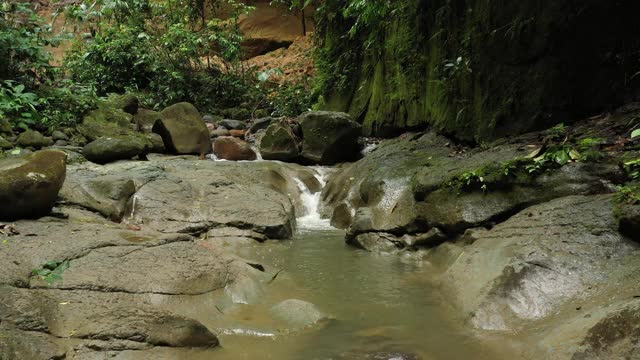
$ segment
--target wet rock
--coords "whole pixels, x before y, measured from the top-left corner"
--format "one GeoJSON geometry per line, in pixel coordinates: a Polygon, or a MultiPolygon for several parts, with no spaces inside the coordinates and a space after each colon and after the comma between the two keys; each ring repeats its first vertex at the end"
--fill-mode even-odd
{"type": "Polygon", "coordinates": [[[638,246],[617,233],[617,225],[612,213],[612,200],[610,195],[564,197],[526,209],[490,230],[478,229],[464,236],[472,236],[475,241],[466,247],[444,274],[443,283],[453,290],[451,295],[465,313],[470,314],[470,321],[475,327],[488,330],[509,330],[526,322],[545,318],[556,312],[572,299],[592,297],[612,274],[617,274],[622,268],[623,258],[638,256],[638,246]]]}
{"type": "Polygon", "coordinates": [[[146,155],[152,150],[152,143],[141,137],[135,136],[129,136],[123,135],[115,137],[106,137],[100,138],[86,145],[83,149],[83,155],[88,160],[99,164],[103,164],[119,160],[124,160],[146,155]]]}
{"type": "Polygon", "coordinates": [[[254,134],[258,132],[260,130],[267,129],[272,122],[273,122],[277,119],[270,117],[265,117],[263,118],[259,118],[254,120],[249,129],[249,132],[254,134]]]}
{"type": "Polygon", "coordinates": [[[347,243],[352,245],[372,252],[387,253],[392,253],[397,252],[403,248],[404,244],[402,240],[394,235],[380,232],[373,233],[365,233],[347,238],[347,243]]]}
{"type": "Polygon", "coordinates": [[[361,134],[361,126],[352,120],[349,114],[334,112],[326,112],[308,112],[300,116],[299,121],[304,138],[301,155],[307,160],[317,164],[328,165],[332,165],[341,162],[355,161],[359,156],[360,150],[358,140],[361,134]]]}
{"type": "Polygon", "coordinates": [[[340,360],[404,360],[422,360],[419,356],[413,354],[400,352],[390,351],[375,351],[371,352],[361,351],[354,351],[356,350],[340,354],[337,359],[340,360]]]}
{"type": "Polygon", "coordinates": [[[31,130],[27,130],[18,136],[16,143],[16,145],[24,148],[41,149],[41,148],[53,145],[53,141],[50,137],[46,137],[37,131],[31,130]]]}
{"type": "Polygon", "coordinates": [[[288,124],[282,121],[277,121],[268,126],[266,132],[260,141],[260,152],[264,160],[295,161],[299,156],[299,141],[288,124]]]}
{"type": "Polygon", "coordinates": [[[410,235],[404,235],[402,238],[403,243],[408,247],[433,247],[438,245],[448,240],[447,235],[437,228],[432,228],[429,232],[420,234],[410,235]]]}
{"type": "Polygon", "coordinates": [[[244,160],[250,160],[248,161],[256,160],[257,156],[255,152],[248,143],[235,137],[218,137],[214,142],[214,153],[218,158],[222,159],[235,161],[244,160]]]}
{"type": "Polygon", "coordinates": [[[161,115],[159,112],[145,109],[139,109],[133,119],[136,125],[137,131],[145,133],[152,133],[152,129],[154,125],[157,121],[161,119],[161,115]]]}
{"type": "Polygon", "coordinates": [[[289,299],[278,304],[271,308],[271,314],[275,317],[285,322],[290,326],[292,330],[298,330],[316,325],[324,320],[328,320],[330,318],[321,311],[313,304],[305,301],[294,299],[289,299]]]}
{"type": "Polygon", "coordinates": [[[196,108],[192,105],[188,103],[180,103],[165,108],[161,113],[162,118],[155,123],[152,130],[163,138],[166,150],[175,154],[206,154],[211,152],[211,143],[209,139],[209,133],[205,123],[196,108]]]}
{"type": "Polygon", "coordinates": [[[66,173],[66,153],[55,150],[44,150],[22,156],[0,160],[0,203],[4,205],[0,206],[0,219],[9,220],[21,218],[42,216],[49,212],[57,199],[58,193],[64,182],[66,173]]]}
{"type": "Polygon", "coordinates": [[[212,229],[207,232],[207,238],[248,238],[252,239],[256,241],[263,242],[267,240],[267,237],[262,234],[256,232],[251,230],[247,230],[230,227],[224,227],[220,228],[216,228],[212,229]]]}
{"type": "Polygon", "coordinates": [[[225,128],[231,130],[242,130],[246,129],[246,123],[242,121],[238,120],[222,119],[224,120],[218,121],[217,125],[225,128]]]}

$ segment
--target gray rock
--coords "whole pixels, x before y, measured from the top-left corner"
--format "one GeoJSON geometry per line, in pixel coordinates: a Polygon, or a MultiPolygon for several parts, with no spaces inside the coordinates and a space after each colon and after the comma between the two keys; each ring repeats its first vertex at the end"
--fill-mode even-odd
{"type": "Polygon", "coordinates": [[[227,119],[223,119],[223,120],[217,122],[217,126],[221,126],[229,130],[242,130],[246,129],[246,124],[244,121],[227,119]]]}
{"type": "Polygon", "coordinates": [[[372,252],[387,253],[395,253],[401,250],[405,246],[402,240],[396,236],[391,234],[379,232],[372,232],[370,233],[364,233],[354,236],[348,237],[346,242],[352,245],[372,252]]]}
{"type": "Polygon", "coordinates": [[[152,133],[152,129],[154,125],[157,121],[161,119],[161,114],[155,111],[144,109],[139,109],[133,119],[137,127],[137,131],[145,133],[152,133]]]}
{"type": "Polygon", "coordinates": [[[279,120],[271,117],[265,117],[263,118],[255,119],[252,123],[249,129],[250,133],[256,134],[259,130],[267,129],[273,122],[279,120]]]}
{"type": "Polygon", "coordinates": [[[123,160],[130,159],[137,156],[143,156],[147,154],[151,151],[152,146],[151,142],[137,136],[124,136],[100,138],[86,145],[83,149],[83,155],[88,160],[99,164],[103,164],[119,160],[123,160]]]}
{"type": "Polygon", "coordinates": [[[360,147],[358,140],[361,134],[361,127],[358,123],[354,122],[349,114],[336,112],[308,112],[300,116],[298,120],[301,126],[303,135],[303,143],[301,155],[307,160],[317,164],[328,165],[356,160],[360,154],[360,147]]]}
{"type": "Polygon", "coordinates": [[[69,139],[69,138],[64,132],[57,130],[52,133],[52,139],[55,141],[68,141],[69,139]]]}
{"type": "Polygon", "coordinates": [[[57,199],[58,193],[64,182],[66,173],[66,153],[55,150],[45,150],[18,157],[8,158],[0,161],[0,203],[4,205],[0,206],[0,220],[12,220],[21,218],[42,216],[50,211],[57,199]]]}
{"type": "Polygon", "coordinates": [[[211,150],[211,143],[209,137],[209,132],[204,121],[195,107],[188,103],[180,103],[168,107],[161,112],[162,118],[153,125],[153,132],[159,134],[163,139],[166,150],[175,154],[208,154],[211,150]]]}
{"type": "Polygon", "coordinates": [[[287,162],[297,160],[300,154],[299,150],[300,144],[289,125],[283,121],[279,121],[269,125],[264,135],[260,140],[260,152],[264,160],[277,160],[287,162]]]}
{"type": "Polygon", "coordinates": [[[219,137],[230,136],[230,131],[224,128],[218,128],[210,132],[210,134],[211,138],[215,138],[219,137]]]}
{"type": "Polygon", "coordinates": [[[54,146],[61,147],[63,147],[68,146],[68,142],[64,140],[57,140],[56,142],[55,140],[54,146]]]}

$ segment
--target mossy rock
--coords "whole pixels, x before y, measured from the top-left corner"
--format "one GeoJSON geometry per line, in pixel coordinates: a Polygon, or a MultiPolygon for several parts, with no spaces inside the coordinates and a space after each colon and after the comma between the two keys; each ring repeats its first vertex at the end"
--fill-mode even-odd
{"type": "Polygon", "coordinates": [[[55,150],[44,150],[17,157],[12,157],[0,160],[0,210],[0,220],[7,221],[12,221],[17,219],[37,217],[47,214],[55,203],[66,176],[66,153],[55,150]]]}
{"type": "Polygon", "coordinates": [[[13,144],[9,141],[0,136],[0,150],[5,150],[13,148],[13,144]]]}
{"type": "Polygon", "coordinates": [[[166,108],[161,112],[161,119],[156,122],[152,129],[154,133],[158,134],[162,137],[166,150],[175,154],[206,154],[211,152],[211,145],[208,128],[197,109],[191,104],[185,102],[173,105],[166,108]]]}
{"type": "Polygon", "coordinates": [[[139,99],[135,95],[129,94],[118,95],[116,94],[111,94],[108,98],[103,106],[121,110],[127,113],[132,115],[136,115],[138,111],[139,105],[139,99]]]}
{"type": "Polygon", "coordinates": [[[361,126],[352,120],[351,116],[345,113],[321,111],[319,112],[308,112],[300,116],[298,120],[301,126],[303,135],[302,157],[310,162],[323,165],[331,165],[342,162],[355,161],[360,155],[360,147],[358,140],[361,134],[361,126]]]}
{"type": "Polygon", "coordinates": [[[144,133],[152,133],[152,129],[156,121],[160,120],[161,116],[160,112],[144,109],[139,109],[137,113],[134,117],[134,121],[136,125],[137,130],[144,133]]]}
{"type": "Polygon", "coordinates": [[[291,161],[295,161],[299,156],[299,142],[293,133],[292,129],[284,122],[279,121],[269,125],[264,136],[260,142],[260,152],[264,160],[276,160],[288,162],[291,161]]]}
{"type": "Polygon", "coordinates": [[[2,134],[11,135],[13,132],[13,128],[7,119],[0,119],[0,134],[2,134]]]}
{"type": "Polygon", "coordinates": [[[153,144],[148,140],[139,136],[134,136],[120,135],[122,136],[100,138],[86,145],[83,149],[83,154],[86,159],[95,163],[103,164],[119,160],[123,160],[130,159],[137,156],[143,156],[147,154],[151,151],[153,144]]]}
{"type": "Polygon", "coordinates": [[[85,117],[82,124],[77,127],[77,129],[84,137],[90,141],[94,141],[101,137],[109,137],[121,135],[126,135],[134,133],[131,123],[133,117],[129,114],[121,110],[107,107],[102,107],[91,112],[85,117]]]}
{"type": "Polygon", "coordinates": [[[50,137],[46,137],[37,131],[31,130],[27,130],[18,136],[16,143],[19,147],[38,149],[49,146],[53,145],[53,141],[50,137]]]}
{"type": "Polygon", "coordinates": [[[251,118],[251,111],[247,109],[243,108],[230,108],[222,111],[222,115],[226,118],[236,120],[246,120],[250,118],[251,118]]]}

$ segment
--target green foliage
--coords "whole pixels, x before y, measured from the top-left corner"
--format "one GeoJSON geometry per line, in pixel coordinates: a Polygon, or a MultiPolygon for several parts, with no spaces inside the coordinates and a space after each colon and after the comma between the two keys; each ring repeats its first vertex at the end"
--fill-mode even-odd
{"type": "Polygon", "coordinates": [[[640,185],[634,184],[630,184],[632,185],[618,186],[617,191],[615,199],[617,202],[630,204],[635,205],[640,204],[640,185]]]}
{"type": "Polygon", "coordinates": [[[465,191],[481,190],[485,192],[489,189],[485,180],[486,173],[486,169],[476,169],[478,170],[468,171],[456,176],[447,182],[446,185],[449,187],[454,188],[465,191]]]}
{"type": "Polygon", "coordinates": [[[632,180],[640,180],[640,158],[639,158],[637,159],[636,159],[624,161],[623,165],[625,170],[629,176],[632,180]]]}
{"type": "Polygon", "coordinates": [[[241,37],[237,23],[238,16],[248,13],[252,8],[234,0],[217,1],[171,0],[152,1],[144,0],[88,0],[82,3],[68,6],[66,11],[83,27],[92,29],[93,36],[89,39],[77,37],[73,50],[66,59],[66,64],[74,79],[84,83],[94,84],[99,95],[104,95],[111,92],[121,93],[128,90],[144,94],[143,99],[150,105],[157,108],[181,101],[188,101],[203,109],[231,107],[242,103],[250,90],[249,76],[239,64],[242,54],[241,37]],[[216,8],[224,5],[231,7],[232,19],[225,21],[215,18],[211,20],[205,19],[205,9],[216,8]]]}
{"type": "Polygon", "coordinates": [[[59,261],[54,260],[44,263],[40,268],[32,270],[32,275],[36,276],[50,285],[52,285],[54,282],[62,280],[62,276],[63,272],[69,268],[69,260],[59,261]]]}
{"type": "Polygon", "coordinates": [[[38,119],[39,115],[37,108],[47,101],[33,93],[25,91],[25,86],[14,81],[10,80],[5,80],[0,86],[0,118],[5,117],[11,120],[12,125],[25,129],[30,125],[34,125],[38,119]]]}
{"type": "Polygon", "coordinates": [[[637,137],[640,137],[640,129],[637,129],[633,131],[632,130],[631,137],[633,139],[637,137]]]}

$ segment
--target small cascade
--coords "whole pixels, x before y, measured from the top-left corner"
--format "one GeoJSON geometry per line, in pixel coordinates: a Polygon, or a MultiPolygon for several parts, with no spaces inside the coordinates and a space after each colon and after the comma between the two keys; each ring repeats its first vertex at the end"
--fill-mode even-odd
{"type": "MultiPolygon", "coordinates": [[[[304,207],[304,215],[298,218],[297,219],[297,225],[299,230],[320,230],[333,229],[329,219],[322,218],[320,213],[321,201],[321,190],[315,193],[312,193],[300,178],[294,178],[295,181],[301,193],[301,201],[304,207]]],[[[329,174],[326,168],[318,167],[314,167],[313,169],[315,173],[314,175],[321,185],[321,189],[326,185],[328,176],[329,174]]]]}

